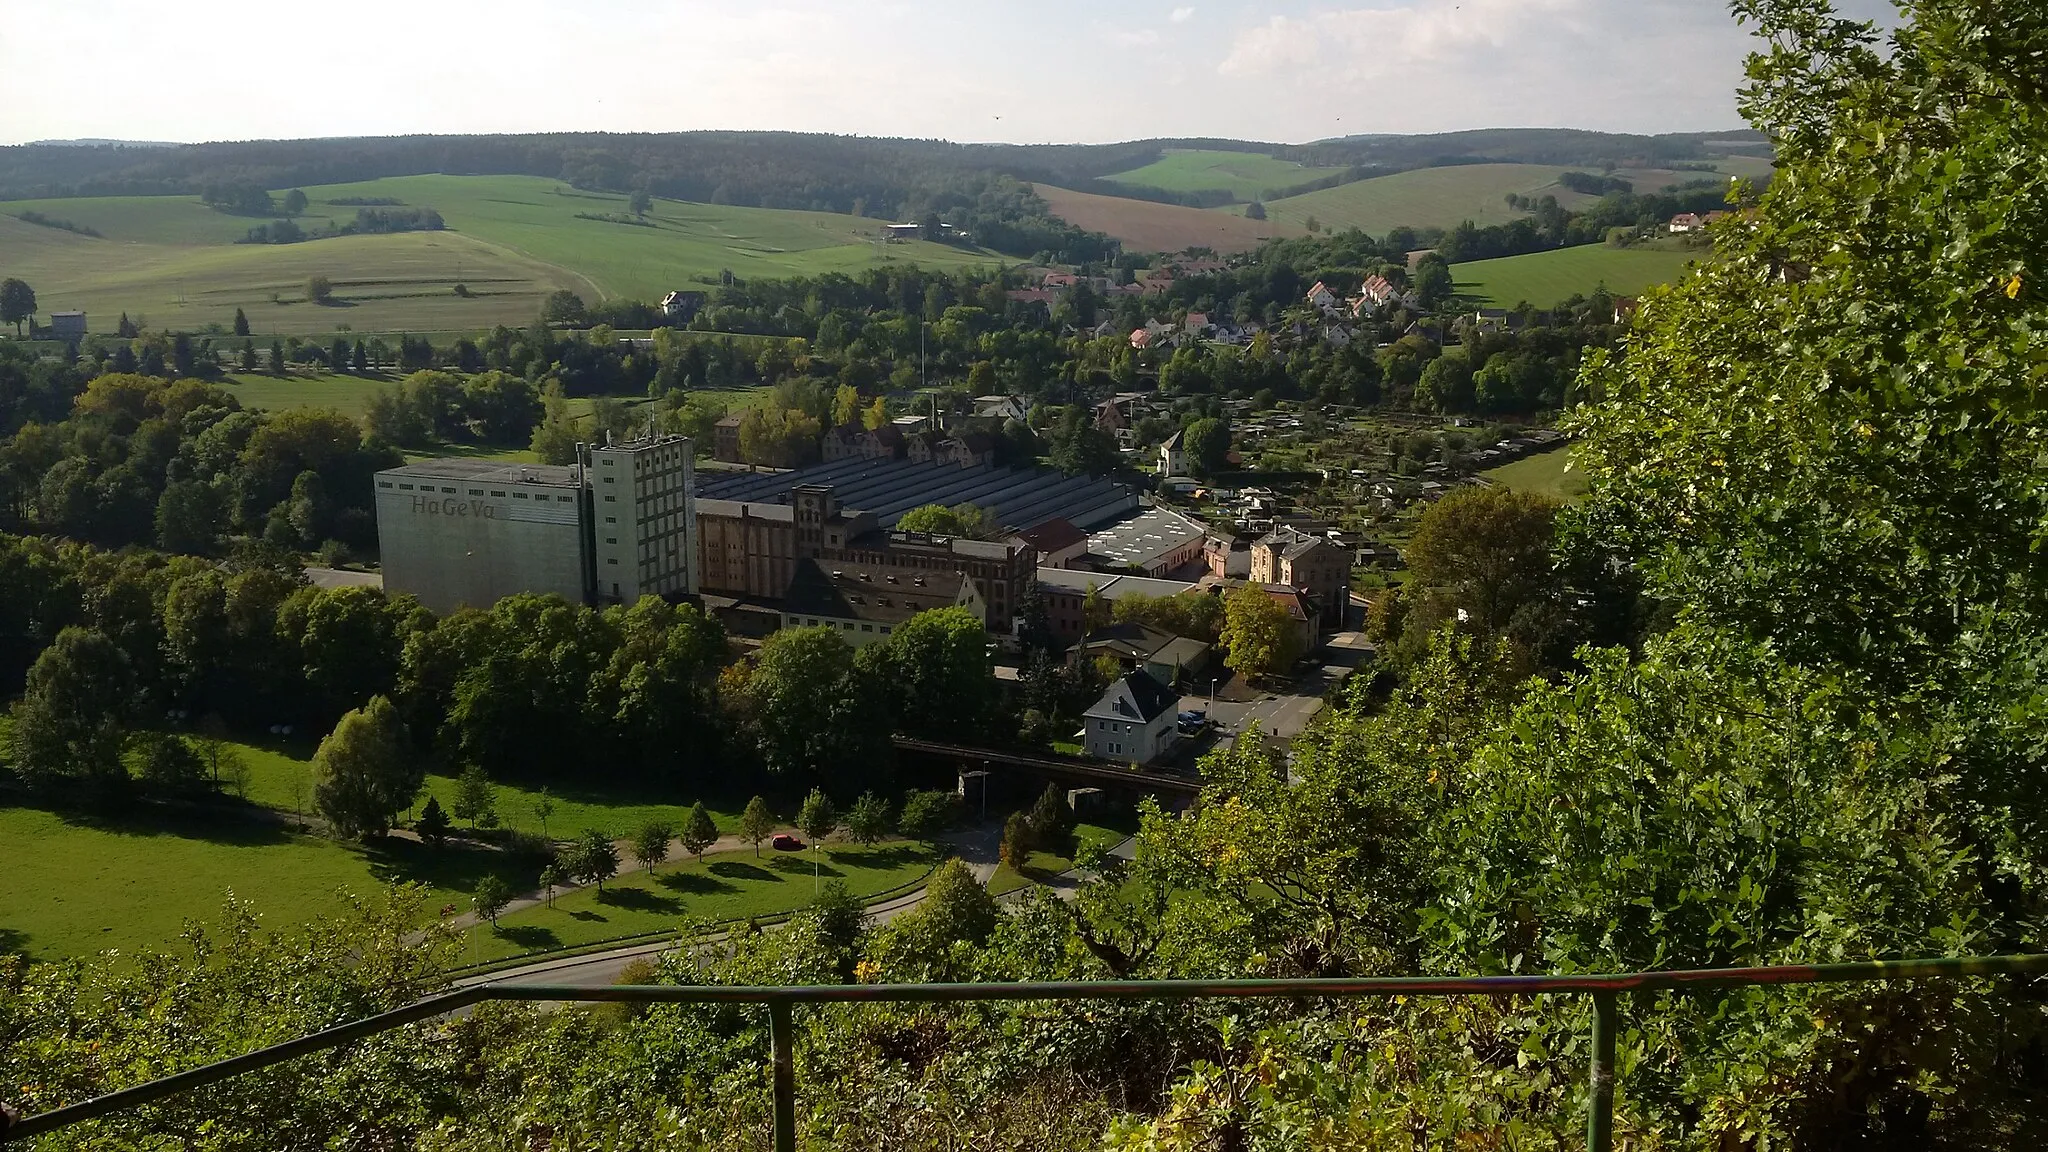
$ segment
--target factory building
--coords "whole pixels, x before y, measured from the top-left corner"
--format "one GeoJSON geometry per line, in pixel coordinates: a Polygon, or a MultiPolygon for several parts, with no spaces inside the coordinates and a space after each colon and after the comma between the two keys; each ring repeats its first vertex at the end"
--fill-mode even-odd
{"type": "Polygon", "coordinates": [[[385,589],[410,594],[439,614],[464,606],[487,608],[503,597],[519,593],[553,593],[577,603],[633,602],[643,595],[680,596],[697,592],[692,446],[688,438],[655,436],[619,444],[579,446],[576,465],[529,465],[465,459],[423,460],[380,472],[375,477],[376,508],[385,589]]]}

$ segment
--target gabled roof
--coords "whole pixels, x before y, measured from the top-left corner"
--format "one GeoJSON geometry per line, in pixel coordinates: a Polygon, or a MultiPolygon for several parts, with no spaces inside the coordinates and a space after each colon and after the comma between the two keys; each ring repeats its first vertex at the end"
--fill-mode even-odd
{"type": "Polygon", "coordinates": [[[789,614],[873,621],[892,625],[905,621],[919,612],[953,606],[961,601],[967,578],[957,573],[942,571],[912,572],[893,567],[805,559],[798,562],[785,597],[784,610],[789,614]]]}
{"type": "Polygon", "coordinates": [[[1015,534],[1033,546],[1041,556],[1051,555],[1077,545],[1085,545],[1088,537],[1084,531],[1065,518],[1056,516],[1028,529],[1015,534]]]}
{"type": "Polygon", "coordinates": [[[1147,724],[1161,715],[1178,709],[1179,697],[1144,671],[1136,670],[1111,683],[1093,707],[1085,715],[1111,717],[1147,724]]]}
{"type": "Polygon", "coordinates": [[[1261,586],[1270,599],[1285,609],[1291,619],[1305,622],[1310,619],[1312,600],[1302,591],[1285,585],[1267,584],[1261,586]]]}
{"type": "Polygon", "coordinates": [[[1308,537],[1294,542],[1286,546],[1281,554],[1284,559],[1291,561],[1299,559],[1320,548],[1338,552],[1343,551],[1324,538],[1308,537]]]}
{"type": "Polygon", "coordinates": [[[1183,440],[1184,430],[1177,430],[1163,442],[1162,448],[1171,451],[1181,450],[1183,440]]]}

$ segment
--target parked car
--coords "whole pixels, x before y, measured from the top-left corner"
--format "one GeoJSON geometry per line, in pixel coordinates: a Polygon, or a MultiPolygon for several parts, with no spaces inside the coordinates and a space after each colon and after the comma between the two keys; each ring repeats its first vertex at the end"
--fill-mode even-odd
{"type": "Polygon", "coordinates": [[[799,837],[789,834],[777,834],[772,838],[771,847],[776,851],[801,851],[807,846],[799,837]]]}
{"type": "Polygon", "coordinates": [[[1177,729],[1183,734],[1195,734],[1207,726],[1208,721],[1205,710],[1187,710],[1179,713],[1177,717],[1177,729]]]}

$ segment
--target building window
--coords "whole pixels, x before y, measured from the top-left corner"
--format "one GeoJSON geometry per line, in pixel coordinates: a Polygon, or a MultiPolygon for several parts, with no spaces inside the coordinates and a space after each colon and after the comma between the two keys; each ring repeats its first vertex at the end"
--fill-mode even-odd
{"type": "Polygon", "coordinates": [[[885,625],[880,628],[880,634],[885,635],[890,634],[891,630],[890,626],[885,625]]]}
{"type": "Polygon", "coordinates": [[[863,623],[861,626],[861,631],[865,633],[871,633],[873,630],[873,626],[868,623],[863,623]]]}
{"type": "Polygon", "coordinates": [[[514,492],[512,498],[524,500],[529,498],[528,494],[524,492],[514,492]]]}
{"type": "Polygon", "coordinates": [[[616,545],[617,541],[616,537],[605,538],[608,545],[616,545]]]}
{"type": "Polygon", "coordinates": [[[472,496],[481,496],[484,494],[484,490],[480,489],[468,489],[468,494],[472,496]]]}
{"type": "MultiPolygon", "coordinates": [[[[616,566],[619,561],[615,558],[608,558],[606,562],[609,565],[616,566]]],[[[616,592],[616,585],[615,590],[616,592]]]]}
{"type": "Polygon", "coordinates": [[[377,481],[377,487],[389,489],[393,487],[393,483],[389,481],[377,481]]]}
{"type": "Polygon", "coordinates": [[[608,494],[603,497],[606,502],[614,502],[616,498],[614,495],[608,494]]]}
{"type": "Polygon", "coordinates": [[[573,502],[573,497],[566,495],[557,496],[557,501],[563,503],[569,503],[573,502]]]}
{"type": "Polygon", "coordinates": [[[439,490],[444,494],[448,494],[451,495],[456,494],[456,489],[452,487],[443,487],[439,490]]]}
{"type": "Polygon", "coordinates": [[[605,523],[610,524],[616,524],[616,517],[605,517],[605,523]]]}
{"type": "Polygon", "coordinates": [[[402,490],[410,491],[414,490],[414,485],[407,483],[401,484],[398,487],[402,490]]]}
{"type": "Polygon", "coordinates": [[[491,490],[489,494],[494,497],[498,497],[502,498],[507,494],[502,490],[491,490]]]}

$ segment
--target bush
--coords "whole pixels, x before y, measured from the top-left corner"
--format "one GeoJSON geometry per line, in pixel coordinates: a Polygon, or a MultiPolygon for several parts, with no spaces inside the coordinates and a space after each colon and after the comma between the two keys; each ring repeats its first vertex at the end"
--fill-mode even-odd
{"type": "Polygon", "coordinates": [[[957,793],[942,791],[914,791],[906,796],[898,825],[899,832],[908,838],[931,840],[958,826],[963,816],[963,804],[957,793]]]}

